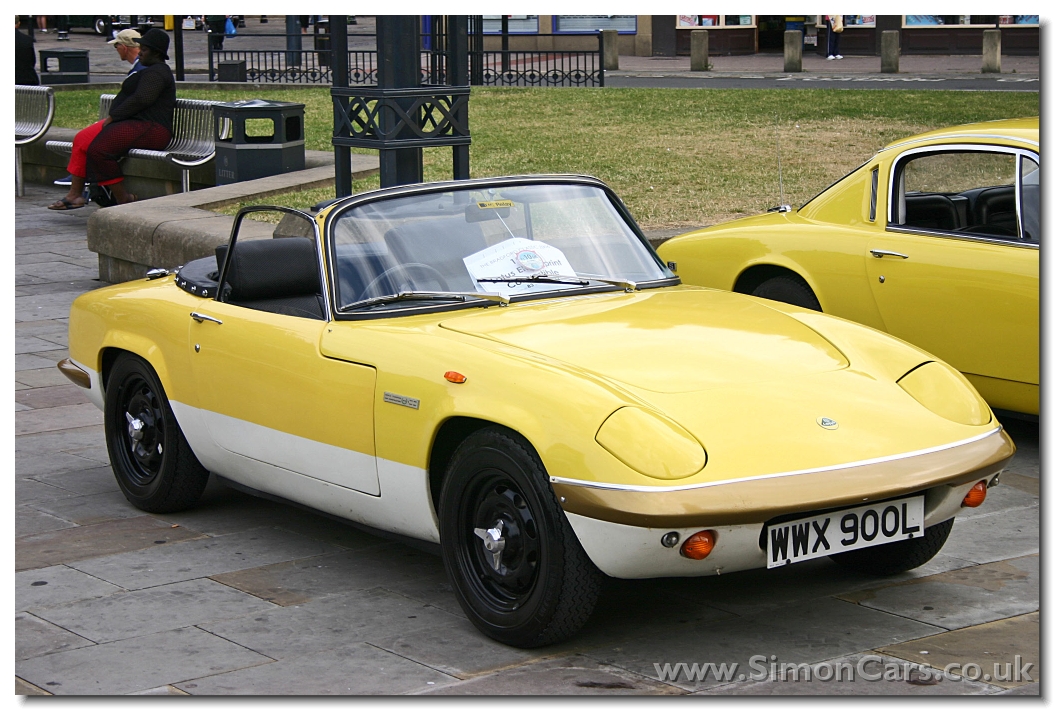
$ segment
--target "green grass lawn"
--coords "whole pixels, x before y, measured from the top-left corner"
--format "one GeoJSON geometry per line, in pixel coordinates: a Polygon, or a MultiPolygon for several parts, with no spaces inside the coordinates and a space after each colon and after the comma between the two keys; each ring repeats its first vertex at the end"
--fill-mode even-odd
{"type": "MultiPolygon", "coordinates": [[[[775,141],[778,125],[786,200],[797,206],[869,157],[882,145],[911,134],[958,123],[1039,115],[1038,92],[978,92],[874,90],[723,90],[687,89],[473,88],[470,104],[472,177],[533,173],[582,173],[597,176],[613,187],[645,229],[710,224],[737,216],[763,211],[779,202],[775,141]]],[[[332,107],[327,87],[260,91],[250,87],[241,91],[180,90],[180,97],[230,101],[257,97],[305,103],[307,149],[331,150],[332,107]]],[[[80,127],[97,119],[98,93],[87,91],[58,93],[55,126],[80,127]]],[[[424,152],[425,180],[451,179],[451,149],[436,148],[424,152]]],[[[332,190],[316,190],[268,200],[305,207],[332,196],[332,190]]],[[[355,192],[379,187],[378,177],[356,181],[355,192]]]]}

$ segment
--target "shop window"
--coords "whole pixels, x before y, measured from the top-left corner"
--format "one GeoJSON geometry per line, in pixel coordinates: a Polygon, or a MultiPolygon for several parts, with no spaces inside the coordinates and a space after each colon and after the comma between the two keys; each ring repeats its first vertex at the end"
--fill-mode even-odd
{"type": "Polygon", "coordinates": [[[635,34],[637,30],[637,24],[636,15],[607,15],[603,16],[583,15],[553,16],[553,33],[587,32],[616,29],[620,34],[635,34]]]}
{"type": "Polygon", "coordinates": [[[1017,22],[1017,18],[1024,20],[1035,17],[1035,23],[1038,23],[1038,16],[1006,16],[984,15],[905,15],[903,21],[904,27],[971,26],[980,26],[993,27],[999,24],[1035,24],[1028,22],[1017,22]],[[1005,22],[1006,19],[1015,20],[1014,22],[1005,22]]]}
{"type": "MultiPolygon", "coordinates": [[[[508,20],[509,34],[539,34],[539,20],[537,15],[510,15],[508,20]]],[[[483,34],[501,34],[502,30],[502,15],[483,15],[483,34]]]]}
{"type": "Polygon", "coordinates": [[[754,15],[677,15],[677,28],[694,28],[698,27],[705,28],[713,27],[717,28],[726,27],[754,27],[754,15]]]}

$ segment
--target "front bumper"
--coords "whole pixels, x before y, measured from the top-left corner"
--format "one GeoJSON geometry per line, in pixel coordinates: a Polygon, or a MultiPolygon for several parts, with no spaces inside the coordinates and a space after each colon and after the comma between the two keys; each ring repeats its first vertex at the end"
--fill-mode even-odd
{"type": "Polygon", "coordinates": [[[593,486],[597,485],[553,478],[552,485],[585,551],[602,572],[620,578],[711,575],[766,566],[765,554],[760,545],[761,532],[766,522],[779,516],[850,507],[925,492],[925,526],[931,526],[955,516],[961,509],[961,500],[977,481],[990,482],[1010,461],[1016,449],[1007,434],[1000,429],[949,447],[825,470],[779,474],[725,483],[680,487],[659,487],[652,490],[593,486]],[[704,560],[691,560],[680,555],[679,546],[664,548],[659,540],[668,532],[678,532],[681,541],[705,528],[717,532],[715,550],[704,560]]]}

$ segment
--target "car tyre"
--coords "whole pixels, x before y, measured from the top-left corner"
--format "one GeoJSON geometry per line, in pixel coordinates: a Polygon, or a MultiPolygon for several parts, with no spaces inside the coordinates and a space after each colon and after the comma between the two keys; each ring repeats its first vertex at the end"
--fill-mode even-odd
{"type": "Polygon", "coordinates": [[[847,568],[870,575],[881,576],[893,575],[919,567],[933,558],[942,548],[949,536],[953,526],[954,517],[927,528],[922,537],[899,541],[853,551],[845,552],[829,556],[833,561],[847,568]]]}
{"type": "Polygon", "coordinates": [[[95,17],[93,24],[93,28],[94,32],[98,35],[107,35],[107,23],[105,19],[101,17],[95,17]]]}
{"type": "Polygon", "coordinates": [[[440,496],[439,517],[443,558],[461,607],[480,632],[503,643],[525,649],[559,642],[573,635],[590,617],[599,595],[603,576],[585,553],[557,501],[543,465],[533,448],[520,436],[502,427],[489,427],[473,433],[454,451],[440,496]],[[487,537],[497,549],[497,555],[487,549],[487,537]]]}
{"type": "Polygon", "coordinates": [[[805,281],[796,275],[787,275],[770,278],[754,288],[751,295],[759,297],[782,302],[817,311],[822,311],[820,304],[814,293],[805,281]]]}
{"type": "Polygon", "coordinates": [[[196,458],[178,425],[159,379],[151,366],[139,357],[123,353],[114,363],[107,382],[104,417],[106,441],[112,468],[119,486],[127,499],[139,509],[153,513],[174,512],[192,507],[199,499],[208,481],[209,473],[196,458]]]}

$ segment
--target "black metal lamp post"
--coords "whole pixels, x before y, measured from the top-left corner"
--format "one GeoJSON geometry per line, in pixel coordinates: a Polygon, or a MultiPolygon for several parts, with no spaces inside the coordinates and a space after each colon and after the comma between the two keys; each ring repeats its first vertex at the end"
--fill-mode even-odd
{"type": "Polygon", "coordinates": [[[350,147],[374,148],[380,151],[381,187],[423,182],[422,147],[452,146],[455,179],[467,179],[469,175],[468,151],[471,140],[468,127],[468,55],[467,16],[448,17],[448,40],[447,85],[421,85],[420,21],[418,16],[377,16],[378,83],[376,87],[348,87],[346,16],[331,18],[331,27],[342,29],[332,33],[334,61],[334,84],[331,92],[334,103],[334,136],[337,197],[351,194],[350,147]]]}

